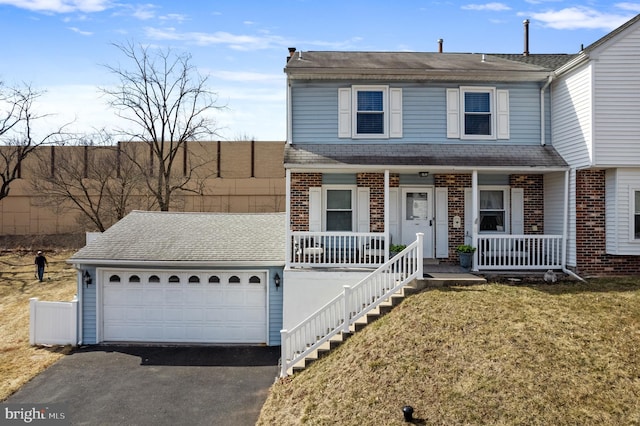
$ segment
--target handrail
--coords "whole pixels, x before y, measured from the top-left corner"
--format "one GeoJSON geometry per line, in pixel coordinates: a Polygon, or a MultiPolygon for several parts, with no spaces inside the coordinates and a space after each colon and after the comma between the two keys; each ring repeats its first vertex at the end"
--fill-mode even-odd
{"type": "Polygon", "coordinates": [[[343,267],[354,266],[377,267],[385,262],[388,258],[389,245],[386,240],[384,233],[376,232],[335,232],[293,231],[291,235],[291,250],[288,267],[343,267]]]}
{"type": "Polygon", "coordinates": [[[348,333],[351,325],[414,279],[422,276],[423,270],[423,234],[419,233],[416,240],[396,256],[386,262],[366,277],[352,287],[345,285],[342,292],[290,330],[281,330],[281,377],[286,377],[290,369],[333,337],[341,332],[348,333]]]}

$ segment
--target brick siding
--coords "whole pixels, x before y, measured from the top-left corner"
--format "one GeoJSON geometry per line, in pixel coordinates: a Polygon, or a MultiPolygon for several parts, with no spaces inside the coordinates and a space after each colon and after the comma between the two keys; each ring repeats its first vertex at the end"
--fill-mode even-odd
{"type": "Polygon", "coordinates": [[[625,275],[640,274],[640,263],[638,256],[611,255],[606,253],[606,231],[605,212],[606,208],[605,195],[605,170],[583,170],[576,172],[576,273],[581,276],[598,275],[625,275]]]}

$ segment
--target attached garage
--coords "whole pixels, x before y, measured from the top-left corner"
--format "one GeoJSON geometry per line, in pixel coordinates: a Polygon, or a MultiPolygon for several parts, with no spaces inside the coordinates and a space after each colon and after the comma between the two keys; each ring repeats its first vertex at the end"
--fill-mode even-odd
{"type": "Polygon", "coordinates": [[[133,212],[108,230],[91,241],[68,261],[78,269],[78,292],[81,305],[81,335],[83,344],[128,342],[157,343],[238,344],[256,344],[279,345],[282,325],[282,292],[280,288],[284,265],[284,214],[224,214],[202,213],[133,212]]]}

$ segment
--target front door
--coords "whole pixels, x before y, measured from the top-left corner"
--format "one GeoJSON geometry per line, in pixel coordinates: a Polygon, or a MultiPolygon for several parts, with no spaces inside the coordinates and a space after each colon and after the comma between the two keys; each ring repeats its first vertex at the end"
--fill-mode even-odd
{"type": "Polygon", "coordinates": [[[402,220],[401,222],[402,244],[410,244],[416,240],[416,234],[420,232],[424,233],[423,245],[423,256],[426,258],[433,258],[433,230],[435,225],[434,221],[433,206],[433,188],[404,188],[402,191],[402,220]]]}

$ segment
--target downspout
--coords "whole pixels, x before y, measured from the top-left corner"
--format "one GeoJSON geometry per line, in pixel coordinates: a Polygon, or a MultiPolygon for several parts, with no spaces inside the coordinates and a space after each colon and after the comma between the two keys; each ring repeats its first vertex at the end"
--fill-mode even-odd
{"type": "Polygon", "coordinates": [[[287,144],[292,144],[292,120],[291,89],[291,85],[287,77],[287,101],[286,99],[287,107],[287,144]]]}
{"type": "Polygon", "coordinates": [[[580,281],[585,281],[585,280],[566,267],[567,259],[567,245],[568,233],[569,199],[569,180],[570,172],[568,169],[565,173],[565,189],[564,198],[565,196],[564,211],[563,229],[562,236],[562,251],[563,255],[562,262],[562,272],[580,281]]]}
{"type": "Polygon", "coordinates": [[[82,270],[78,269],[78,265],[74,265],[77,271],[78,302],[77,319],[77,329],[76,334],[77,346],[81,346],[83,343],[83,300],[84,302],[83,293],[83,275],[82,270]]]}
{"type": "Polygon", "coordinates": [[[546,142],[545,113],[545,91],[553,81],[553,74],[549,74],[547,81],[541,89],[540,92],[540,102],[541,100],[540,110],[541,118],[540,116],[541,128],[541,146],[545,146],[546,142]]]}

